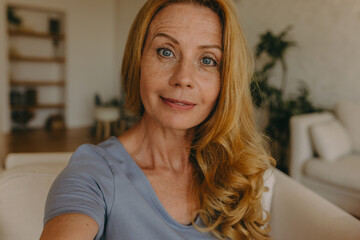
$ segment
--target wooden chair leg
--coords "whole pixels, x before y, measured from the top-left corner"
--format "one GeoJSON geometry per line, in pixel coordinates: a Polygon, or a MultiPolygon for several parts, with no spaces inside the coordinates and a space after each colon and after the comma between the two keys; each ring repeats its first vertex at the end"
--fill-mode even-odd
{"type": "Polygon", "coordinates": [[[110,137],[111,123],[109,122],[105,122],[104,125],[104,139],[106,139],[110,137]]]}
{"type": "Polygon", "coordinates": [[[118,127],[119,123],[120,122],[116,121],[112,123],[112,132],[115,136],[119,135],[119,125],[118,127]]]}
{"type": "Polygon", "coordinates": [[[100,121],[98,121],[97,124],[96,134],[96,138],[101,139],[102,135],[102,127],[103,123],[100,121]]]}

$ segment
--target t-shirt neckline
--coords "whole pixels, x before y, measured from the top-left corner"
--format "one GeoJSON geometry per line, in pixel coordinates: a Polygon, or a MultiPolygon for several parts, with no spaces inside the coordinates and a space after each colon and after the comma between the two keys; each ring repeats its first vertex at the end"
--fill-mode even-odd
{"type": "MultiPolygon", "coordinates": [[[[153,202],[158,209],[161,215],[165,218],[166,222],[171,223],[173,226],[184,229],[191,229],[195,227],[191,224],[192,225],[185,225],[181,224],[174,219],[166,210],[160,201],[155,192],[149,180],[146,175],[136,162],[134,160],[117,137],[113,136],[112,136],[107,140],[114,141],[116,145],[118,145],[121,150],[125,153],[126,153],[127,157],[130,161],[129,162],[131,168],[139,174],[136,174],[140,177],[145,184],[146,185],[146,189],[150,195],[153,202]]],[[[199,216],[197,216],[196,220],[195,218],[195,223],[197,226],[201,226],[201,220],[199,216]]]]}

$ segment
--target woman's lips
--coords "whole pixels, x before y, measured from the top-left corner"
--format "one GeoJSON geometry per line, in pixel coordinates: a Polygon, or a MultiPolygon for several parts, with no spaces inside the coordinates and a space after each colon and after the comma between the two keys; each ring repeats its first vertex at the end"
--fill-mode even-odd
{"type": "Polygon", "coordinates": [[[164,103],[171,107],[172,108],[178,110],[189,110],[193,108],[196,104],[187,101],[181,100],[180,100],[169,98],[160,97],[164,103]]]}

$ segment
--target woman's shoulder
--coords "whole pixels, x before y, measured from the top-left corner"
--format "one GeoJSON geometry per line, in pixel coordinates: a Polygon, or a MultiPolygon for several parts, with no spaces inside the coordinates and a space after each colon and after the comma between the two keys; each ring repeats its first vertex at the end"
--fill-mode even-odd
{"type": "Polygon", "coordinates": [[[126,151],[116,137],[112,137],[96,145],[92,144],[84,144],[78,147],[71,157],[68,167],[75,168],[79,167],[84,170],[89,168],[95,171],[101,168],[107,168],[112,169],[120,166],[126,159],[127,155],[126,151]]]}
{"type": "Polygon", "coordinates": [[[119,146],[111,139],[103,142],[97,145],[87,144],[81,145],[73,154],[66,168],[58,175],[49,192],[45,209],[44,223],[57,216],[68,213],[79,213],[89,216],[97,222],[100,228],[99,232],[103,232],[105,221],[104,217],[109,215],[113,205],[117,162],[121,162],[122,157],[116,158],[117,154],[116,149],[119,146]]]}

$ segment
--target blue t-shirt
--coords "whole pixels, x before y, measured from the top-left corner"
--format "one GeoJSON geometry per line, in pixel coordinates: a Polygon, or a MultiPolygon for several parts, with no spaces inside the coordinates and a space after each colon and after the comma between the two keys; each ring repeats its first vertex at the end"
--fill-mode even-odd
{"type": "MultiPolygon", "coordinates": [[[[68,165],[57,178],[54,182],[49,192],[45,209],[44,223],[59,215],[69,213],[82,213],[92,218],[99,224],[99,231],[95,239],[126,240],[137,240],[141,239],[152,240],[164,239],[168,240],[201,239],[217,239],[210,233],[201,233],[193,227],[180,224],[168,214],[157,197],[149,181],[143,172],[127,152],[121,143],[115,136],[97,145],[86,144],[79,147],[72,156],[68,165]]],[[[204,226],[199,217],[195,222],[199,226],[204,226]]]]}

